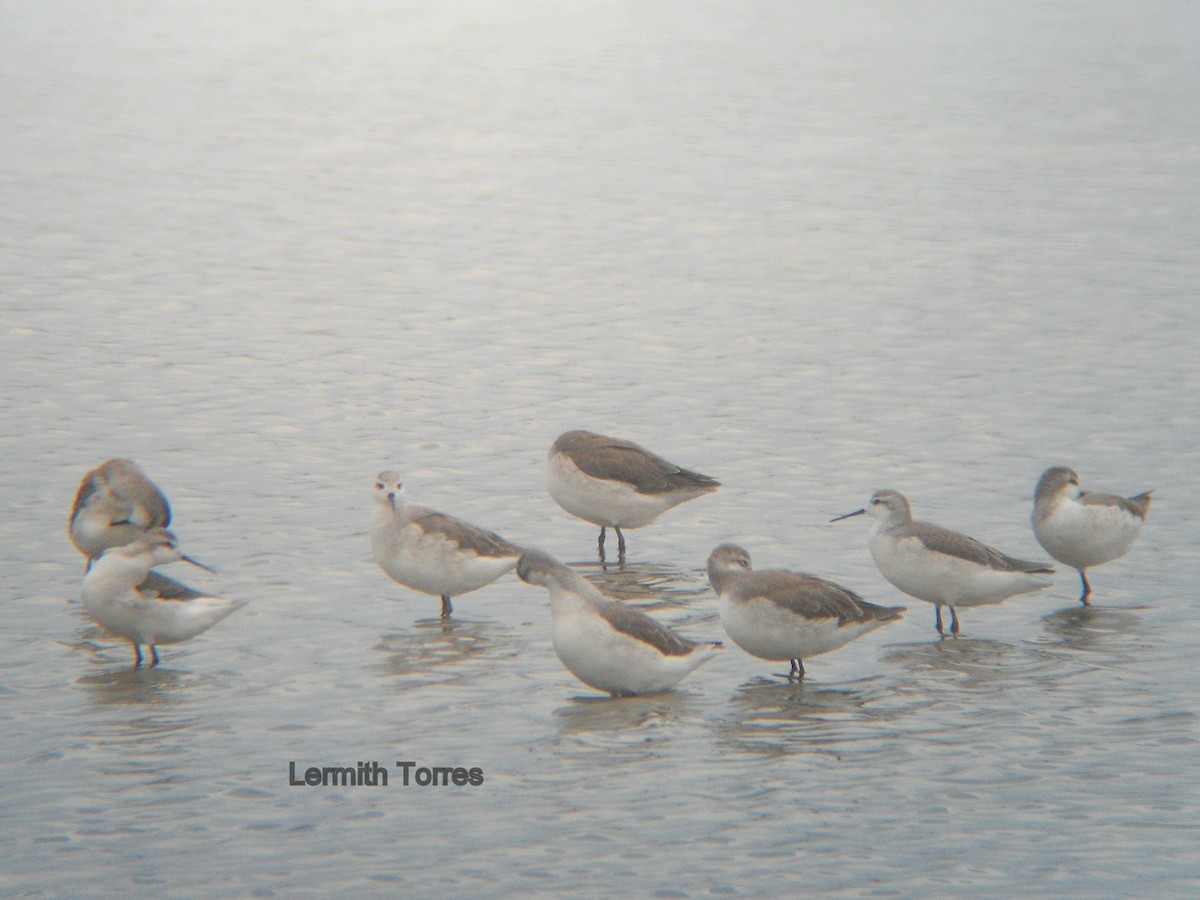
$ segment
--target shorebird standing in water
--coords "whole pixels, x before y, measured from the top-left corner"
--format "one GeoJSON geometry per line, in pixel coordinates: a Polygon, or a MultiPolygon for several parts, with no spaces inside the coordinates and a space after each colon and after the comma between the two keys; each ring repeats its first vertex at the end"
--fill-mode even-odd
{"type": "Polygon", "coordinates": [[[874,494],[866,507],[832,519],[837,521],[866,513],[877,520],[871,531],[869,547],[877,567],[887,580],[907,594],[936,605],[936,631],[944,635],[941,606],[950,607],[952,634],[959,634],[959,621],[954,607],[998,603],[1014,595],[1044,589],[1052,583],[1041,576],[1055,573],[1052,567],[1011,557],[968,536],[931,523],[913,520],[909,502],[903,494],[893,490],[881,490],[874,494]]]}
{"type": "Polygon", "coordinates": [[[407,503],[399,476],[394,471],[384,471],[375,479],[376,505],[371,535],[372,548],[378,565],[396,582],[419,592],[440,596],[442,619],[453,613],[451,598],[485,587],[515,567],[523,550],[497,535],[454,517],[428,508],[407,503]]]}
{"type": "Polygon", "coordinates": [[[128,459],[111,459],[85,474],[77,491],[69,521],[69,534],[74,545],[88,558],[87,567],[106,549],[127,546],[151,529],[168,527],[171,521],[171,512],[167,499],[136,462],[128,459]]]}
{"type": "Polygon", "coordinates": [[[664,512],[682,503],[716,490],[721,484],[713,478],[675,465],[633,442],[575,429],[560,435],[551,447],[548,456],[546,482],[548,491],[557,504],[570,514],[600,527],[598,553],[603,562],[606,527],[613,527],[618,537],[618,562],[624,562],[626,546],[622,528],[638,528],[649,524],[664,512]]]}
{"type": "Polygon", "coordinates": [[[1081,603],[1088,606],[1091,589],[1086,569],[1118,558],[1127,553],[1139,536],[1151,503],[1152,490],[1127,498],[1111,494],[1081,490],[1078,473],[1068,467],[1056,466],[1045,471],[1036,485],[1032,525],[1038,543],[1057,560],[1078,570],[1082,585],[1081,603]]]}
{"type": "Polygon", "coordinates": [[[580,574],[543,551],[529,550],[521,558],[516,571],[523,581],[544,587],[549,591],[553,624],[553,648],[564,666],[586,685],[615,696],[629,696],[667,691],[723,649],[721,642],[699,643],[687,640],[653,618],[621,602],[607,598],[580,574]]]}
{"type": "Polygon", "coordinates": [[[805,672],[803,659],[837,649],[854,639],[890,622],[900,620],[905,607],[884,607],[870,603],[855,593],[833,582],[811,575],[784,570],[753,571],[749,553],[738,545],[725,543],[712,550],[707,563],[709,581],[718,596],[720,619],[725,630],[736,644],[751,655],[767,660],[792,662],[789,678],[803,679],[805,672]]]}
{"type": "Polygon", "coordinates": [[[162,528],[152,528],[129,544],[104,551],[94,562],[84,577],[81,598],[85,611],[106,630],[130,640],[135,650],[136,667],[143,663],[141,645],[150,646],[153,666],[159,663],[157,645],[183,641],[199,635],[244,605],[244,601],[238,601],[207,595],[151,570],[153,566],[182,560],[207,569],[179,551],[173,534],[162,528]]]}

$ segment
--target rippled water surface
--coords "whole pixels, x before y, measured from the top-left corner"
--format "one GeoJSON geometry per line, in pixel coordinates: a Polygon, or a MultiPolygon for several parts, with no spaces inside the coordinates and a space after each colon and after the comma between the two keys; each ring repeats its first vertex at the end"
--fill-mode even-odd
{"type": "Polygon", "coordinates": [[[5,893],[195,895],[778,894],[1194,896],[1200,890],[1196,588],[1200,227],[1199,14],[1188,3],[767,5],[18,2],[2,9],[0,436],[2,647],[0,658],[0,883],[5,893]],[[701,640],[723,636],[702,566],[714,544],[737,540],[759,564],[811,570],[909,613],[904,620],[810,662],[802,685],[733,646],[668,695],[612,701],[595,696],[561,667],[550,646],[547,596],[510,576],[458,601],[452,622],[437,621],[438,600],[396,586],[371,562],[367,537],[375,472],[399,469],[411,496],[571,561],[603,588],[701,640]],[[1094,606],[1081,608],[1072,571],[1041,593],[962,612],[962,636],[938,641],[931,607],[896,592],[873,568],[863,519],[828,524],[882,486],[907,492],[918,513],[1023,557],[1044,558],[1027,524],[1035,478],[1055,462],[1077,467],[1086,485],[1127,494],[1157,488],[1146,531],[1130,555],[1093,571],[1094,606]],[[163,665],[134,671],[129,646],[92,626],[77,603],[83,566],[64,529],[82,473],[112,455],[137,458],[171,498],[181,543],[220,571],[173,573],[249,605],[193,642],[163,647],[163,665]],[[543,489],[544,453],[570,427],[624,435],[723,481],[724,488],[630,534],[627,565],[600,567],[593,528],[559,511],[543,489]],[[289,769],[362,762],[391,767],[388,788],[289,787],[289,769]],[[396,762],[481,768],[479,787],[401,787],[396,762]]]}

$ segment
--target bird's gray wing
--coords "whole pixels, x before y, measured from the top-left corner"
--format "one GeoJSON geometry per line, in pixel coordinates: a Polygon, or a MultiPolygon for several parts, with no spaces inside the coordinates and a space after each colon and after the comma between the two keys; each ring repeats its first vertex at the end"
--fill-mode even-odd
{"type": "Polygon", "coordinates": [[[154,597],[164,600],[175,600],[182,601],[195,599],[205,595],[167,576],[151,570],[137,588],[138,592],[144,596],[154,597]]]}
{"type": "Polygon", "coordinates": [[[653,647],[666,656],[684,656],[692,652],[696,644],[680,636],[671,629],[639,611],[616,601],[606,600],[598,606],[599,613],[617,630],[653,647]]]}
{"type": "Polygon", "coordinates": [[[522,549],[505,540],[495,533],[478,527],[453,516],[430,510],[421,512],[413,516],[411,520],[428,533],[441,535],[460,547],[474,552],[481,556],[490,557],[519,556],[522,549]]]}
{"type": "Polygon", "coordinates": [[[684,469],[631,441],[617,438],[599,438],[598,440],[581,443],[567,451],[573,462],[585,473],[596,478],[625,482],[633,486],[640,493],[650,494],[665,493],[687,487],[717,487],[720,483],[708,476],[684,469]]]}
{"type": "Polygon", "coordinates": [[[1127,498],[1107,493],[1086,491],[1080,495],[1080,500],[1084,505],[1103,506],[1115,506],[1139,518],[1144,519],[1151,503],[1153,491],[1149,491],[1127,498]]]}
{"type": "Polygon", "coordinates": [[[82,480],[76,494],[71,513],[70,519],[73,523],[81,509],[87,506],[92,497],[104,488],[104,483],[98,469],[87,473],[82,480]]]}
{"type": "Polygon", "coordinates": [[[147,527],[169,527],[171,519],[171,512],[167,499],[157,487],[136,464],[125,460],[113,460],[104,465],[104,476],[110,489],[116,497],[128,503],[145,510],[152,518],[147,527]]]}
{"type": "Polygon", "coordinates": [[[896,533],[898,537],[915,537],[921,540],[930,550],[1002,571],[1013,571],[1034,574],[1053,574],[1055,569],[1043,563],[1028,561],[1012,557],[969,536],[926,522],[914,522],[900,529],[896,533]]]}
{"type": "Polygon", "coordinates": [[[836,618],[840,624],[862,621],[874,617],[868,611],[869,604],[855,593],[831,581],[812,575],[784,570],[767,570],[751,573],[734,585],[735,595],[748,599],[755,596],[763,597],[779,607],[811,619],[836,618]]]}

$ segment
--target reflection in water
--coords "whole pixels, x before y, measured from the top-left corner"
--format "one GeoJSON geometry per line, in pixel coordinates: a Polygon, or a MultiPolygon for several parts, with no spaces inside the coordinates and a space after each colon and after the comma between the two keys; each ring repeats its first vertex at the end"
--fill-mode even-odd
{"type": "Polygon", "coordinates": [[[1010,680],[1038,675],[1057,669],[1050,655],[995,640],[958,637],[933,641],[895,645],[881,658],[884,663],[901,666],[915,676],[922,676],[933,673],[940,677],[957,675],[956,687],[969,689],[986,687],[998,680],[1010,680]]]}
{"type": "Polygon", "coordinates": [[[89,664],[98,670],[77,679],[75,683],[89,687],[89,696],[94,702],[105,705],[140,704],[157,704],[169,702],[177,691],[195,680],[194,674],[171,664],[171,660],[165,657],[158,666],[135,667],[131,646],[124,640],[111,640],[111,635],[90,622],[82,630],[77,640],[68,646],[90,653],[89,664]]]}
{"type": "Polygon", "coordinates": [[[89,687],[89,697],[96,703],[105,705],[142,704],[150,705],[168,703],[190,674],[161,666],[134,668],[131,664],[110,668],[104,671],[78,678],[75,683],[89,687]]]}
{"type": "Polygon", "coordinates": [[[407,631],[382,636],[374,649],[388,655],[385,664],[388,673],[405,678],[405,683],[440,684],[463,682],[491,675],[493,662],[518,657],[524,644],[514,633],[493,622],[438,618],[419,620],[407,631]]]}
{"type": "Polygon", "coordinates": [[[877,679],[868,679],[852,687],[837,688],[794,680],[778,681],[763,677],[759,677],[739,687],[732,701],[742,716],[793,721],[804,718],[828,716],[860,710],[876,696],[868,687],[877,679]]]}
{"type": "Polygon", "coordinates": [[[657,755],[677,731],[676,724],[694,714],[697,697],[677,690],[654,695],[620,698],[596,696],[579,696],[554,712],[558,727],[558,740],[590,758],[593,752],[603,754],[607,766],[617,761],[628,762],[657,755]]]}
{"type": "MultiPolygon", "coordinates": [[[[179,764],[178,754],[172,751],[180,738],[190,744],[205,727],[205,719],[190,702],[199,681],[215,680],[171,668],[124,665],[109,668],[78,678],[75,683],[86,688],[89,699],[98,707],[143,707],[145,711],[117,710],[79,735],[98,753],[95,764],[98,772],[107,775],[130,774],[140,779],[169,777],[165,774],[179,764]],[[119,747],[116,753],[105,752],[106,747],[119,747]]],[[[79,746],[75,752],[85,753],[79,746]]]]}
{"type": "Polygon", "coordinates": [[[760,677],[740,686],[731,701],[732,710],[717,727],[721,743],[741,752],[781,756],[818,750],[835,753],[844,745],[866,738],[875,739],[879,734],[875,721],[880,717],[870,707],[883,698],[884,685],[881,679],[873,678],[840,687],[818,686],[800,681],[778,681],[760,677]]]}
{"type": "Polygon", "coordinates": [[[1074,606],[1042,617],[1046,630],[1046,635],[1039,643],[1077,650],[1112,652],[1121,638],[1141,632],[1142,618],[1126,610],[1099,608],[1092,606],[1074,606]]]}
{"type": "MultiPolygon", "coordinates": [[[[717,622],[718,617],[716,602],[704,602],[712,599],[705,576],[701,573],[689,573],[678,567],[663,563],[639,563],[602,567],[597,564],[577,564],[571,564],[605,595],[622,601],[635,602],[640,610],[654,614],[659,611],[672,614],[656,616],[670,627],[686,627],[693,623],[717,622]]],[[[691,640],[723,640],[723,633],[707,636],[683,634],[691,640]]]]}
{"type": "Polygon", "coordinates": [[[707,588],[707,583],[697,584],[696,578],[678,567],[664,563],[635,563],[601,567],[598,563],[584,564],[576,563],[571,565],[578,570],[601,591],[615,599],[628,600],[682,599],[700,596],[707,588]]]}

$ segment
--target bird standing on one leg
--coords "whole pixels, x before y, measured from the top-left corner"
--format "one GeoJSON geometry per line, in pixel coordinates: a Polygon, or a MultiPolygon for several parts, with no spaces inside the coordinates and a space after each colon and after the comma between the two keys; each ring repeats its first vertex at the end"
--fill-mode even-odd
{"type": "Polygon", "coordinates": [[[394,581],[417,591],[441,597],[441,618],[447,618],[453,613],[452,598],[488,585],[515,567],[522,550],[493,532],[486,531],[462,520],[424,507],[407,503],[399,476],[393,471],[384,471],[376,478],[376,506],[371,535],[372,547],[377,563],[394,581]]]}
{"type": "Polygon", "coordinates": [[[1088,568],[1119,558],[1127,553],[1139,537],[1151,503],[1151,490],[1129,498],[1101,492],[1081,491],[1078,473],[1068,467],[1056,466],[1046,470],[1037,483],[1032,521],[1034,533],[1041,546],[1056,560],[1077,569],[1082,583],[1081,603],[1088,606],[1091,589],[1086,572],[1088,568]]]}

